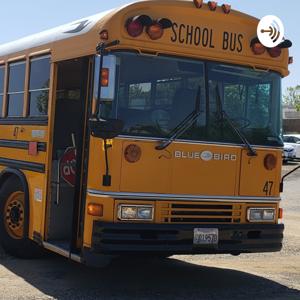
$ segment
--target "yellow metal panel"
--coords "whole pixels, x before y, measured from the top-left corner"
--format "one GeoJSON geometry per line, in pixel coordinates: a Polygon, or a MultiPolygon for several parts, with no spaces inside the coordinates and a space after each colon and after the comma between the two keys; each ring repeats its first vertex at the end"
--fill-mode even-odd
{"type": "Polygon", "coordinates": [[[257,157],[249,157],[247,154],[247,150],[243,150],[242,153],[241,174],[240,177],[240,190],[239,194],[242,196],[259,196],[257,197],[266,196],[279,196],[279,189],[281,169],[281,157],[282,153],[281,150],[263,149],[259,149],[257,157]],[[267,170],[264,166],[264,159],[267,154],[274,154],[277,158],[277,167],[273,170],[267,170]],[[268,187],[266,187],[266,182],[269,182],[268,187]]]}
{"type": "Polygon", "coordinates": [[[136,142],[125,141],[123,144],[123,152],[129,144],[134,144],[140,147],[142,154],[140,160],[134,163],[130,163],[124,158],[124,154],[122,154],[121,181],[120,190],[127,192],[147,192],[166,193],[170,192],[171,182],[171,164],[172,160],[168,151],[159,151],[155,150],[156,143],[150,142],[134,141],[136,142]]]}
{"type": "Polygon", "coordinates": [[[174,143],[171,147],[173,154],[173,162],[172,176],[171,180],[172,184],[171,193],[180,194],[217,195],[235,195],[236,172],[238,165],[240,149],[236,147],[199,144],[192,144],[174,143]],[[206,152],[207,157],[204,156],[206,152]]]}
{"type": "Polygon", "coordinates": [[[104,153],[103,140],[96,138],[91,137],[90,144],[89,165],[88,188],[95,189],[117,191],[119,190],[120,178],[120,173],[122,150],[122,141],[118,139],[114,139],[111,147],[108,148],[108,156],[110,171],[112,178],[112,185],[109,187],[104,187],[102,184],[102,177],[105,173],[105,157],[104,153]]]}
{"type": "Polygon", "coordinates": [[[33,232],[43,233],[43,228],[41,227],[43,218],[44,216],[44,212],[43,208],[46,200],[46,178],[44,174],[28,171],[24,171],[27,180],[29,192],[30,212],[29,233],[29,237],[33,239],[33,232]]]}
{"type": "Polygon", "coordinates": [[[33,156],[28,154],[28,150],[20,149],[4,148],[0,147],[0,157],[3,158],[18,160],[19,160],[36,163],[45,163],[46,161],[46,153],[44,152],[38,152],[38,154],[37,156],[33,156]]]}
{"type": "Polygon", "coordinates": [[[0,138],[3,139],[12,140],[31,141],[46,142],[48,137],[48,131],[47,126],[25,125],[0,125],[0,138]]]}
{"type": "Polygon", "coordinates": [[[93,221],[97,220],[102,221],[109,222],[113,222],[114,218],[114,201],[112,198],[104,197],[98,197],[87,195],[85,212],[84,225],[84,233],[83,242],[84,246],[89,247],[91,247],[91,241],[93,225],[93,221]],[[87,206],[89,203],[100,204],[104,205],[103,206],[103,217],[96,217],[88,215],[86,209],[87,211],[87,206]]]}

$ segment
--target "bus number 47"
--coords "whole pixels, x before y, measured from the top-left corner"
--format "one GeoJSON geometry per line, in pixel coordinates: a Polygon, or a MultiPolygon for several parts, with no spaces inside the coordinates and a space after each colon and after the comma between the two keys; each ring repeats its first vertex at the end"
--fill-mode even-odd
{"type": "Polygon", "coordinates": [[[271,196],[272,194],[272,190],[274,183],[273,181],[266,181],[266,182],[264,186],[263,191],[266,195],[267,196],[271,196]]]}

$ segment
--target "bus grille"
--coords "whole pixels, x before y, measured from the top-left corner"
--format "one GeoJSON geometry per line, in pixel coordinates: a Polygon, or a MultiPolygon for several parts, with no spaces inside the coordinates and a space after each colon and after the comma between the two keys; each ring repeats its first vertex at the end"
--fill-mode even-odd
{"type": "Polygon", "coordinates": [[[242,215],[242,204],[235,204],[201,203],[184,203],[180,202],[172,203],[162,203],[161,201],[159,210],[160,212],[160,221],[163,223],[240,223],[242,215]]]}

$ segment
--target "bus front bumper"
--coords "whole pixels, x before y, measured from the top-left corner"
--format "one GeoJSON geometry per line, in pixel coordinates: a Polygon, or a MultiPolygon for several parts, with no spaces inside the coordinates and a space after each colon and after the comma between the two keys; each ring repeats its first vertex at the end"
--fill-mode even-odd
{"type": "Polygon", "coordinates": [[[187,224],[166,224],[108,223],[95,221],[93,225],[92,244],[90,251],[95,254],[107,254],[111,255],[130,254],[153,254],[161,255],[184,254],[207,254],[228,253],[233,254],[263,252],[271,252],[280,251],[282,247],[284,224],[278,224],[207,224],[203,225],[187,224]],[[217,245],[195,245],[193,242],[195,228],[217,228],[219,233],[219,240],[217,245]]]}

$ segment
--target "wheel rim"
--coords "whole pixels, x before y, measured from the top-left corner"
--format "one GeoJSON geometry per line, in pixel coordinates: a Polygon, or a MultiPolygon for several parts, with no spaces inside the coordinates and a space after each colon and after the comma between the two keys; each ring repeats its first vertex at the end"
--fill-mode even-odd
{"type": "Polygon", "coordinates": [[[7,233],[13,238],[16,239],[22,239],[24,234],[24,206],[25,208],[24,202],[25,204],[24,197],[24,193],[20,191],[18,191],[10,195],[5,204],[4,213],[4,222],[7,233]]]}

